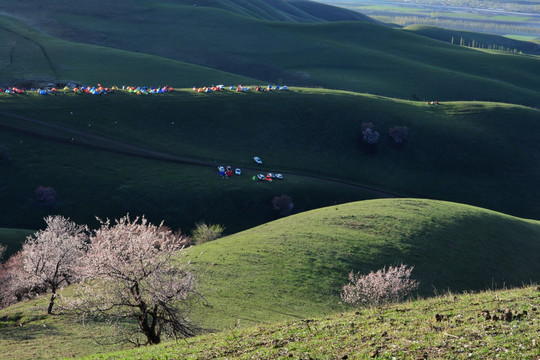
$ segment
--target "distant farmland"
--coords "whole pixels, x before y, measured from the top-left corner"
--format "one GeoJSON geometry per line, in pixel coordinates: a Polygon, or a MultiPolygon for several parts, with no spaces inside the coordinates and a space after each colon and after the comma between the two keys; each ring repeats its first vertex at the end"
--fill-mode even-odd
{"type": "Polygon", "coordinates": [[[467,6],[463,6],[463,1],[449,0],[442,6],[440,1],[425,0],[407,1],[398,0],[391,1],[349,0],[345,1],[324,0],[323,2],[358,11],[381,22],[405,26],[417,24],[429,25],[453,29],[490,33],[525,40],[536,41],[540,40],[540,1],[534,0],[526,3],[513,1],[503,3],[491,1],[469,1],[467,6]]]}

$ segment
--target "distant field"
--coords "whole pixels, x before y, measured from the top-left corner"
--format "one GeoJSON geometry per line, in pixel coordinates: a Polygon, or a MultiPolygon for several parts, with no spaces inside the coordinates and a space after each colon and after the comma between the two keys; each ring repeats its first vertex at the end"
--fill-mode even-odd
{"type": "Polygon", "coordinates": [[[525,36],[533,40],[540,38],[540,3],[530,2],[524,4],[520,2],[484,2],[472,1],[468,2],[456,1],[447,1],[443,4],[435,1],[365,1],[361,0],[341,1],[326,0],[322,2],[354,10],[367,15],[381,22],[395,24],[402,26],[417,25],[428,25],[453,29],[513,36],[525,36]]]}
{"type": "Polygon", "coordinates": [[[453,30],[437,27],[425,25],[411,25],[404,28],[407,31],[411,31],[417,34],[429,37],[435,39],[454,44],[479,49],[483,49],[503,51],[509,53],[540,54],[540,46],[534,42],[534,38],[523,36],[504,37],[497,35],[474,32],[458,30],[453,30]]]}

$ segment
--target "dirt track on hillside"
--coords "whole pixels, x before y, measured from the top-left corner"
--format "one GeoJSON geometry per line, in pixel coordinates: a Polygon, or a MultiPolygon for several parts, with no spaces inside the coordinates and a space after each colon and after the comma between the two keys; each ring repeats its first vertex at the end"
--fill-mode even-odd
{"type": "MultiPolygon", "coordinates": [[[[213,167],[217,166],[214,162],[198,160],[193,158],[177,156],[155,151],[86,132],[48,123],[48,122],[0,110],[0,116],[24,121],[27,124],[35,124],[44,129],[31,129],[24,125],[10,124],[5,123],[0,120],[0,128],[3,128],[70,145],[102,150],[120,154],[140,157],[150,159],[192,165],[196,166],[213,167]]],[[[403,197],[402,195],[381,190],[374,188],[332,179],[308,175],[288,171],[285,175],[320,181],[336,185],[359,189],[373,194],[379,197],[388,198],[403,197]]],[[[247,170],[260,172],[259,168],[244,168],[247,170]]]]}

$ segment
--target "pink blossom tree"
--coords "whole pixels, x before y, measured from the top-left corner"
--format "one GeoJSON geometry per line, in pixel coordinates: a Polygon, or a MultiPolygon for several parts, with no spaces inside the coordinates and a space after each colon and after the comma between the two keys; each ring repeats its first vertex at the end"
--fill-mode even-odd
{"type": "Polygon", "coordinates": [[[349,283],[342,288],[341,299],[345,302],[354,305],[381,305],[400,301],[419,285],[417,281],[410,278],[413,268],[406,265],[402,264],[396,267],[390,266],[387,270],[386,267],[375,272],[371,271],[368,275],[349,273],[349,283]]]}
{"type": "Polygon", "coordinates": [[[161,342],[161,336],[164,331],[178,337],[187,337],[195,334],[195,327],[189,323],[186,314],[190,307],[190,301],[196,294],[193,274],[187,270],[187,265],[180,264],[178,260],[179,251],[183,248],[183,240],[162,224],[158,226],[151,224],[143,217],[130,220],[128,215],[114,222],[100,220],[101,226],[90,239],[84,266],[80,269],[86,280],[80,284],[75,298],[67,301],[67,307],[77,312],[82,316],[105,317],[112,320],[122,321],[127,319],[136,320],[139,332],[146,336],[146,344],[157,344],[161,342]]]}
{"type": "Polygon", "coordinates": [[[87,236],[86,227],[77,224],[61,216],[49,216],[44,219],[47,225],[46,230],[41,230],[26,239],[20,252],[21,271],[14,274],[18,288],[32,289],[38,287],[42,287],[52,292],[47,312],[51,315],[58,288],[68,285],[77,279],[78,275],[75,270],[85,253],[87,236]]]}
{"type": "Polygon", "coordinates": [[[0,264],[0,308],[9,306],[32,294],[42,293],[47,290],[42,286],[34,284],[29,285],[27,281],[23,281],[27,276],[24,271],[21,258],[21,252],[18,252],[10,257],[5,263],[0,264]]]}

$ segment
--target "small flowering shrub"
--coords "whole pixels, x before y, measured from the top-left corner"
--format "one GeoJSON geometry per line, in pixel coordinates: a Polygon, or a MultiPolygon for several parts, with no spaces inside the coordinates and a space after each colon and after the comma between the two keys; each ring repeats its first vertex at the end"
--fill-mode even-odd
{"type": "Polygon", "coordinates": [[[404,144],[407,140],[409,135],[409,131],[408,127],[404,126],[395,126],[391,128],[390,128],[388,132],[389,137],[393,140],[394,143],[399,145],[404,144]]]}
{"type": "Polygon", "coordinates": [[[384,268],[374,272],[373,271],[366,275],[351,273],[349,275],[349,283],[343,287],[343,291],[341,295],[341,299],[348,304],[369,306],[376,305],[381,305],[398,302],[402,300],[413,290],[417,288],[419,284],[417,281],[410,278],[411,272],[415,268],[402,264],[397,267],[390,266],[388,269],[384,268]]]}
{"type": "Polygon", "coordinates": [[[372,145],[376,145],[379,141],[380,135],[377,131],[373,130],[373,123],[369,122],[366,122],[362,123],[362,141],[367,144],[372,145]]]}
{"type": "Polygon", "coordinates": [[[51,207],[56,204],[57,196],[56,191],[51,187],[38,186],[35,190],[34,193],[35,193],[38,204],[45,207],[51,207]]]}

